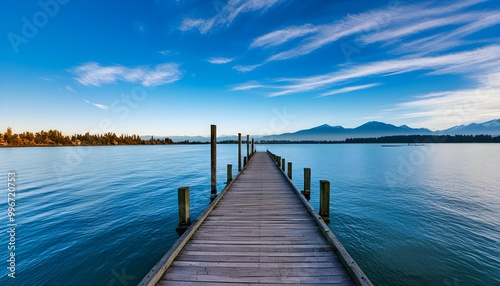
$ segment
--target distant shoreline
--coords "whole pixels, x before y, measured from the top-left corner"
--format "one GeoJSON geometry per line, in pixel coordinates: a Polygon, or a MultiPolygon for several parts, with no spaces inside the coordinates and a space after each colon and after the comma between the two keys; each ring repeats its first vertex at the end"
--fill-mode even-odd
{"type": "MultiPolygon", "coordinates": [[[[153,136],[147,139],[138,135],[122,135],[118,136],[114,133],[109,132],[104,134],[86,134],[63,135],[61,131],[56,130],[42,131],[34,133],[26,132],[14,134],[9,126],[4,134],[0,133],[0,148],[23,147],[60,147],[71,146],[75,147],[82,146],[116,146],[171,145],[179,145],[210,144],[209,140],[204,141],[198,140],[194,141],[186,140],[175,142],[170,138],[166,137],[160,139],[153,136]]],[[[495,136],[482,134],[480,135],[396,135],[376,137],[360,138],[347,138],[343,140],[307,139],[297,140],[278,139],[264,140],[266,139],[255,140],[255,144],[348,144],[359,143],[416,145],[434,143],[500,143],[500,136],[495,136]]],[[[218,141],[217,144],[238,144],[238,140],[232,139],[218,141]]],[[[243,140],[243,144],[247,144],[246,140],[243,140]]]]}
{"type": "MultiPolygon", "coordinates": [[[[256,141],[255,145],[290,145],[294,144],[298,145],[315,144],[329,145],[338,144],[369,144],[380,145],[383,147],[400,147],[409,146],[414,147],[425,146],[425,144],[500,144],[500,139],[499,141],[483,142],[477,141],[463,142],[453,141],[455,142],[441,141],[418,142],[416,143],[407,143],[401,144],[401,142],[358,142],[336,141],[309,141],[305,142],[299,141],[268,141],[262,142],[256,141]]],[[[188,143],[155,144],[129,144],[107,145],[0,145],[0,148],[18,148],[41,147],[104,147],[127,146],[161,146],[196,145],[209,145],[211,142],[192,142],[188,143]]],[[[237,142],[217,142],[217,144],[228,145],[237,145],[237,142]]],[[[247,143],[243,143],[244,146],[247,143]]]]}

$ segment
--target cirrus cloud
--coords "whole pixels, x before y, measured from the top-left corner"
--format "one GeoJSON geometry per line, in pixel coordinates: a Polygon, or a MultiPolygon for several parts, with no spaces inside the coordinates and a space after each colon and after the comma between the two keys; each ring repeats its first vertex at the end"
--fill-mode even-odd
{"type": "Polygon", "coordinates": [[[212,57],[207,59],[208,62],[214,64],[224,64],[229,63],[233,61],[233,58],[216,57],[212,57]]]}
{"type": "Polygon", "coordinates": [[[194,29],[198,29],[200,33],[204,34],[215,28],[228,27],[240,14],[259,11],[263,12],[281,2],[284,2],[281,0],[231,0],[219,10],[215,16],[207,19],[202,19],[184,18],[179,28],[181,31],[185,31],[194,29]]]}
{"type": "Polygon", "coordinates": [[[89,62],[69,69],[69,71],[75,75],[74,79],[84,86],[99,86],[109,84],[114,84],[120,81],[131,83],[137,83],[147,87],[168,84],[180,80],[185,73],[179,69],[179,65],[174,63],[166,63],[157,65],[153,68],[144,66],[131,68],[119,65],[105,66],[95,62],[89,62]]]}

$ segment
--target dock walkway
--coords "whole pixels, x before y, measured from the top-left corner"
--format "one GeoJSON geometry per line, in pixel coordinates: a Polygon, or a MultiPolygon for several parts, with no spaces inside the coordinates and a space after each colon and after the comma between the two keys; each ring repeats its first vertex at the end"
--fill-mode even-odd
{"type": "Polygon", "coordinates": [[[365,285],[372,285],[345,250],[331,233],[312,210],[310,206],[267,153],[257,152],[246,166],[195,224],[191,227],[143,280],[140,285],[252,285],[280,284],[365,285]]]}

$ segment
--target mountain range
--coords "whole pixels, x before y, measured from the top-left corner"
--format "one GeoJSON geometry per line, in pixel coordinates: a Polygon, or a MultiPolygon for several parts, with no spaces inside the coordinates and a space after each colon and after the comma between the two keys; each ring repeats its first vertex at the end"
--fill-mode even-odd
{"type": "MultiPolygon", "coordinates": [[[[250,136],[258,140],[289,140],[291,141],[316,140],[341,141],[350,138],[368,138],[401,135],[485,135],[500,136],[500,119],[479,123],[474,123],[466,125],[458,125],[444,130],[432,131],[426,128],[412,128],[406,125],[397,126],[377,121],[371,121],[354,128],[345,128],[341,126],[333,126],[326,124],[311,128],[297,131],[296,132],[265,136],[250,136]]],[[[170,138],[176,142],[188,140],[191,141],[209,141],[209,137],[195,136],[171,136],[170,138]]],[[[237,136],[220,136],[217,141],[232,140],[237,140],[237,136]]],[[[141,136],[147,139],[151,136],[141,136]]],[[[165,138],[155,136],[155,138],[165,138]]]]}
{"type": "Polygon", "coordinates": [[[265,136],[258,139],[261,140],[289,140],[293,141],[308,140],[335,140],[339,141],[348,138],[369,138],[386,136],[405,135],[480,135],[482,134],[496,136],[500,136],[500,119],[497,119],[482,123],[474,123],[467,125],[459,125],[448,129],[435,131],[425,128],[412,128],[406,125],[397,126],[381,122],[374,121],[368,122],[355,128],[345,128],[341,126],[331,126],[326,124],[309,129],[301,130],[296,132],[277,135],[265,136]]]}

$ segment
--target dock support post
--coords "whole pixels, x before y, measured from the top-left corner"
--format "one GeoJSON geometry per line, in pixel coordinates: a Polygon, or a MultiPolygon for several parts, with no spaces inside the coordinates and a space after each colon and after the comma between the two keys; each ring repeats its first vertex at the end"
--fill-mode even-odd
{"type": "Polygon", "coordinates": [[[310,184],[311,186],[311,169],[309,168],[304,168],[304,189],[302,193],[307,200],[309,201],[310,199],[310,195],[311,189],[310,184]]]}
{"type": "Polygon", "coordinates": [[[249,152],[249,148],[250,142],[249,135],[247,135],[246,140],[247,156],[248,160],[250,155],[249,152]]]}
{"type": "Polygon", "coordinates": [[[285,160],[283,157],[281,160],[281,165],[283,173],[285,170],[285,160]]]}
{"type": "Polygon", "coordinates": [[[292,162],[288,162],[288,175],[289,179],[292,179],[292,162]]]}
{"type": "Polygon", "coordinates": [[[191,223],[190,216],[190,206],[189,187],[180,187],[178,190],[178,201],[179,219],[179,223],[176,229],[176,231],[179,235],[180,236],[184,233],[191,223]]]}
{"type": "Polygon", "coordinates": [[[217,195],[216,182],[216,125],[211,125],[211,194],[210,198],[212,202],[216,197],[217,195]]]}
{"type": "Polygon", "coordinates": [[[320,180],[320,209],[319,214],[324,221],[328,223],[330,220],[330,182],[326,180],[320,180]]]}
{"type": "Polygon", "coordinates": [[[251,145],[251,155],[253,156],[255,151],[254,146],[254,138],[252,138],[251,145]]]}
{"type": "Polygon", "coordinates": [[[227,164],[227,179],[226,183],[229,184],[232,180],[232,164],[227,164]]]}
{"type": "Polygon", "coordinates": [[[245,155],[244,159],[243,163],[244,162],[243,164],[244,168],[247,164],[247,158],[245,155]]]}
{"type": "Polygon", "coordinates": [[[281,156],[278,156],[276,162],[279,168],[280,167],[281,169],[281,156]]]}
{"type": "Polygon", "coordinates": [[[241,161],[242,163],[241,158],[242,158],[241,151],[242,140],[241,137],[241,133],[238,133],[238,172],[240,172],[242,168],[241,161]]]}

